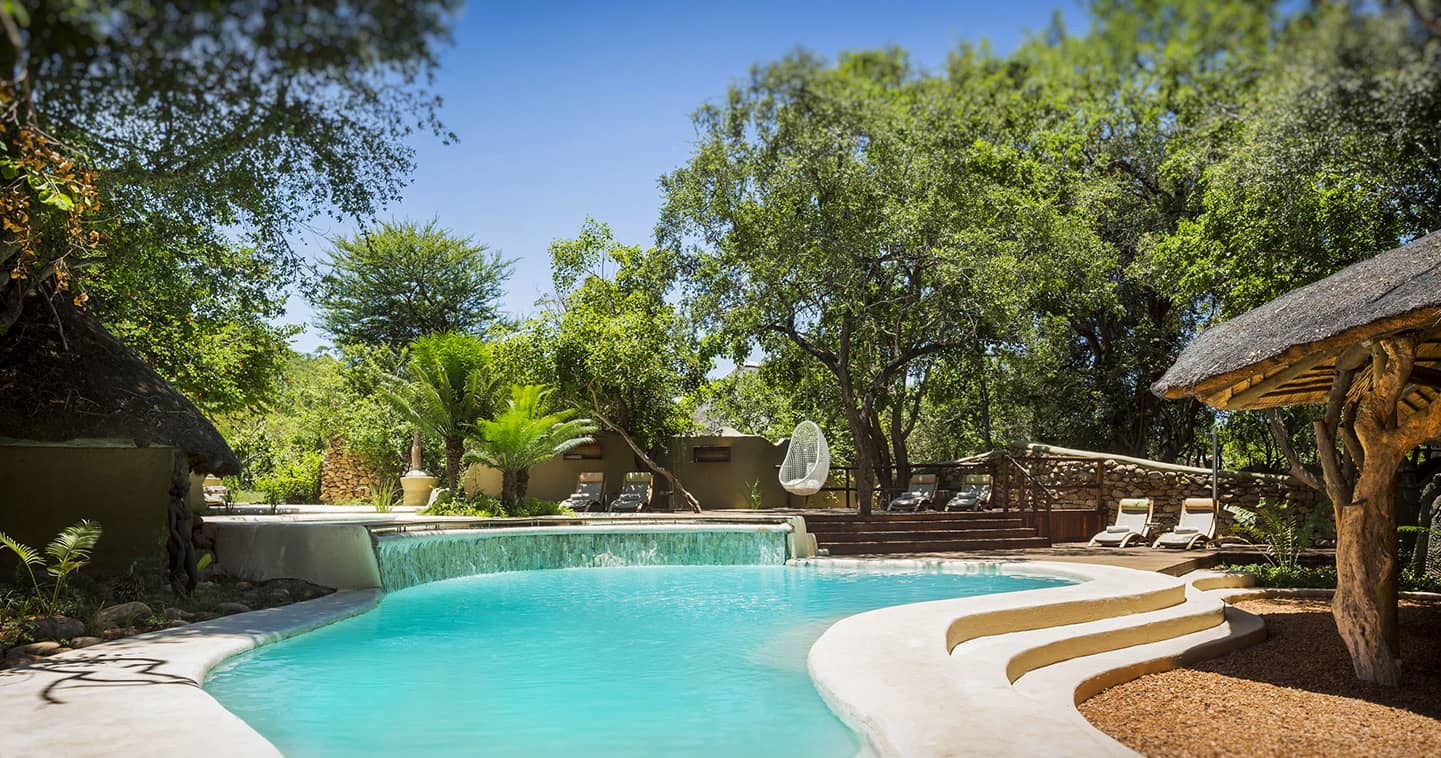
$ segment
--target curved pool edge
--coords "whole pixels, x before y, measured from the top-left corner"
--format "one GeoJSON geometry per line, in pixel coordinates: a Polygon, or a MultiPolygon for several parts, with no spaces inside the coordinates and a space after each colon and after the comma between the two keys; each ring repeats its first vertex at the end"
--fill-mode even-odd
{"type": "MultiPolygon", "coordinates": [[[[811,647],[807,664],[812,680],[834,713],[860,735],[877,756],[978,756],[1009,755],[1135,756],[1134,752],[1092,726],[1074,706],[1099,687],[1230,651],[1265,638],[1261,620],[1227,606],[1225,601],[1245,579],[1201,570],[1180,578],[1112,566],[1070,563],[999,563],[997,570],[1036,571],[1058,576],[1087,577],[1083,584],[887,607],[836,621],[811,647]]],[[[939,568],[949,559],[928,559],[939,568]]]]}
{"type": "Polygon", "coordinates": [[[202,686],[210,671],[233,656],[369,611],[377,606],[383,594],[377,589],[340,591],[323,597],[278,608],[250,612],[130,637],[54,656],[24,667],[0,672],[0,713],[6,713],[7,729],[0,729],[0,755],[155,756],[189,755],[224,756],[281,756],[270,742],[208,694],[202,686]]]}

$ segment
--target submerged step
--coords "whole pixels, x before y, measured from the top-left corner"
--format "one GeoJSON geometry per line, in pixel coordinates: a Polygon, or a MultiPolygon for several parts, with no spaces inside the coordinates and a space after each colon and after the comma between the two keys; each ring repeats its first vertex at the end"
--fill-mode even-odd
{"type": "Polygon", "coordinates": [[[1042,537],[941,540],[832,543],[827,545],[832,555],[888,554],[985,550],[1020,549],[1050,547],[1049,539],[1042,537]]]}
{"type": "Polygon", "coordinates": [[[1017,526],[1008,528],[951,530],[919,529],[915,530],[857,531],[840,531],[821,534],[817,534],[818,543],[826,544],[837,542],[906,542],[944,540],[969,540],[1037,537],[1035,529],[1017,526]]]}

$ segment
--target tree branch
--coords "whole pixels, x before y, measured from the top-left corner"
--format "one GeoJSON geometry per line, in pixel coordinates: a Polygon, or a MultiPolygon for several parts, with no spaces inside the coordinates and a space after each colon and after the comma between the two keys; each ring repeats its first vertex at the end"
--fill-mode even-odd
{"type": "Polygon", "coordinates": [[[1269,424],[1272,434],[1279,449],[1288,462],[1291,475],[1309,487],[1320,492],[1325,492],[1325,485],[1312,471],[1303,465],[1290,441],[1290,434],[1286,429],[1278,409],[1271,409],[1267,414],[1269,424]]]}

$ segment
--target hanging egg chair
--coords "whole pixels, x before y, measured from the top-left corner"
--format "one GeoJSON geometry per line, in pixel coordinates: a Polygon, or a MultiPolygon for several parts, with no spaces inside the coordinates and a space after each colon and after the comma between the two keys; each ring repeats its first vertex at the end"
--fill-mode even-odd
{"type": "Polygon", "coordinates": [[[820,491],[828,477],[830,462],[829,448],[819,427],[811,421],[803,421],[793,431],[785,457],[780,467],[779,478],[781,486],[789,493],[800,496],[810,496],[820,491]]]}

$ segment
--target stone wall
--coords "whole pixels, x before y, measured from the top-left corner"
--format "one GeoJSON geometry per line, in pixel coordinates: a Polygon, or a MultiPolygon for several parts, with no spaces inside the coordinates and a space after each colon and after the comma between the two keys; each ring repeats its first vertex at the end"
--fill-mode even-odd
{"type": "MultiPolygon", "coordinates": [[[[1008,460],[997,461],[997,476],[1012,499],[1024,497],[1024,485],[1027,478],[1045,488],[1055,509],[1106,509],[1106,523],[1113,521],[1119,499],[1148,497],[1154,500],[1155,521],[1168,528],[1177,521],[1181,502],[1186,498],[1212,496],[1211,470],[1128,457],[1036,445],[1008,451],[1008,460]]],[[[1218,476],[1223,524],[1231,524],[1235,517],[1223,507],[1234,505],[1253,507],[1262,497],[1312,505],[1319,500],[1318,493],[1289,476],[1223,471],[1218,476]]]]}
{"type": "Polygon", "coordinates": [[[346,449],[344,439],[338,435],[332,435],[322,457],[319,501],[324,504],[339,504],[369,501],[377,477],[352,453],[346,449]]]}

